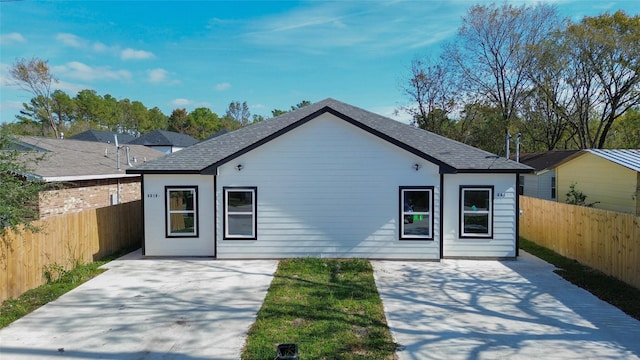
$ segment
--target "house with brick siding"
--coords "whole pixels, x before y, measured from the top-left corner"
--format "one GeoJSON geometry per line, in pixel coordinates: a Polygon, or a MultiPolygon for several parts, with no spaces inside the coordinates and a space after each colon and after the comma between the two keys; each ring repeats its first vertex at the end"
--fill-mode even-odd
{"type": "Polygon", "coordinates": [[[21,136],[14,139],[13,149],[23,152],[23,157],[29,165],[31,172],[27,176],[38,180],[57,183],[61,186],[40,193],[39,204],[40,218],[43,218],[124,203],[140,199],[141,189],[141,176],[136,174],[127,174],[126,170],[151,160],[158,159],[166,154],[145,146],[124,144],[117,147],[113,144],[99,142],[29,136],[21,136]]]}

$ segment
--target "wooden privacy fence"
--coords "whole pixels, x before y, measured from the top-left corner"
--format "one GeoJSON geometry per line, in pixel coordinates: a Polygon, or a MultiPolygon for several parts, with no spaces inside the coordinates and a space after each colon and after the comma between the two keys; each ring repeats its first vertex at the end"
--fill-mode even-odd
{"type": "Polygon", "coordinates": [[[0,302],[10,298],[15,298],[27,291],[45,283],[44,268],[56,264],[69,270],[78,262],[86,263],[100,259],[121,249],[133,247],[141,244],[143,225],[141,217],[141,200],[121,204],[38,220],[34,223],[43,229],[36,234],[25,230],[20,235],[9,231],[4,238],[0,238],[0,302]]]}
{"type": "Polygon", "coordinates": [[[520,218],[520,235],[525,238],[564,256],[617,278],[640,289],[640,217],[630,214],[620,213],[521,196],[520,201],[520,207],[523,213],[520,218]]]}

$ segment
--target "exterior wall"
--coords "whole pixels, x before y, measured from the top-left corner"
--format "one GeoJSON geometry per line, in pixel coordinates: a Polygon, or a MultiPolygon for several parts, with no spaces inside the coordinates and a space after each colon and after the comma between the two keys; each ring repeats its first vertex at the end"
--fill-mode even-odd
{"type": "Polygon", "coordinates": [[[517,175],[513,174],[445,174],[443,195],[444,199],[443,226],[443,257],[472,257],[507,258],[516,256],[516,215],[518,211],[516,207],[517,190],[515,184],[517,175]],[[493,238],[460,238],[459,222],[460,218],[460,187],[463,185],[469,186],[478,185],[494,186],[493,221],[493,238]]]}
{"type": "Polygon", "coordinates": [[[199,175],[155,175],[145,174],[144,179],[144,192],[143,197],[145,233],[145,256],[215,256],[214,231],[214,209],[213,192],[214,177],[199,175]],[[197,207],[198,237],[166,237],[166,209],[165,186],[198,186],[197,207]]]}
{"type": "Polygon", "coordinates": [[[558,191],[558,201],[565,202],[565,195],[568,191],[571,184],[576,182],[576,189],[587,195],[586,202],[590,203],[600,201],[593,207],[607,210],[637,214],[637,200],[635,195],[638,185],[637,178],[639,173],[590,153],[585,153],[556,167],[558,191]]]}
{"type": "Polygon", "coordinates": [[[78,181],[64,184],[62,188],[46,191],[40,194],[39,199],[39,211],[41,219],[53,216],[78,212],[89,209],[104,207],[112,205],[110,196],[114,195],[118,197],[120,203],[130,202],[140,199],[140,177],[128,177],[119,179],[109,179],[78,181]]]}
{"type": "Polygon", "coordinates": [[[325,114],[218,168],[216,185],[217,215],[217,257],[222,258],[275,258],[317,256],[324,257],[355,257],[401,259],[439,259],[439,212],[440,196],[438,167],[414,155],[329,114],[325,114]],[[433,186],[433,240],[399,240],[400,199],[399,186],[433,186]],[[257,240],[224,240],[223,188],[227,186],[257,187],[257,240]],[[243,165],[241,172],[235,169],[238,163],[243,165]],[[418,172],[413,168],[414,164],[421,164],[418,172]]]}
{"type": "Polygon", "coordinates": [[[147,146],[157,151],[164,152],[162,153],[168,154],[183,149],[181,148],[175,148],[171,146],[147,146]]]}
{"type": "MultiPolygon", "coordinates": [[[[521,175],[525,178],[524,186],[524,190],[523,195],[548,200],[555,200],[552,196],[551,185],[552,187],[552,177],[555,177],[555,171],[551,170],[552,171],[545,171],[541,173],[527,174],[521,175]]],[[[555,196],[558,196],[557,192],[555,196]]]]}

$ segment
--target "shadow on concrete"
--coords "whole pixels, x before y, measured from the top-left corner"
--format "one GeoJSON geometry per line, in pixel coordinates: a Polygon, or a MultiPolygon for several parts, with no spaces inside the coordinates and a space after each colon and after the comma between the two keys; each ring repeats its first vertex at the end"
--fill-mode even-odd
{"type": "Polygon", "coordinates": [[[583,290],[567,282],[552,271],[555,267],[525,253],[516,261],[492,261],[446,260],[439,263],[415,262],[374,262],[375,277],[394,338],[401,346],[400,359],[434,359],[533,358],[538,357],[558,359],[592,358],[605,359],[631,359],[640,357],[640,322],[583,290]]]}

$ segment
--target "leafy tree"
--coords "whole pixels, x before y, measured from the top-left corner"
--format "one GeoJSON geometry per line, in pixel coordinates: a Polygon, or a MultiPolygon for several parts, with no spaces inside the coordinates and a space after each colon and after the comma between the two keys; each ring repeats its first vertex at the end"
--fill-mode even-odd
{"type": "Polygon", "coordinates": [[[168,122],[168,130],[171,131],[185,134],[189,127],[188,113],[187,113],[186,109],[174,109],[169,117],[168,122]]]}
{"type": "Polygon", "coordinates": [[[586,17],[578,24],[571,24],[563,34],[566,45],[562,49],[571,49],[575,68],[578,76],[574,78],[579,86],[593,90],[583,95],[589,99],[579,99],[592,106],[582,109],[585,114],[576,125],[580,139],[580,145],[584,148],[603,148],[608,134],[616,119],[626,111],[640,103],[640,23],[640,16],[629,17],[621,10],[612,15],[607,13],[594,17],[586,17]],[[590,129],[593,113],[596,117],[595,128],[590,129]]]}
{"type": "Polygon", "coordinates": [[[217,114],[213,113],[209,108],[200,107],[189,113],[187,117],[189,126],[185,131],[185,133],[197,139],[204,139],[213,134],[223,129],[223,125],[217,114]]]}
{"type": "MultiPolygon", "coordinates": [[[[0,134],[0,182],[3,186],[0,186],[0,238],[4,235],[8,229],[19,232],[22,225],[27,230],[35,231],[40,230],[30,222],[38,218],[38,209],[37,205],[40,192],[48,188],[46,183],[34,179],[30,179],[28,175],[30,169],[20,160],[18,151],[9,150],[11,145],[8,134],[4,130],[0,134]]],[[[31,161],[38,161],[38,159],[31,159],[31,161]]]]}
{"type": "Polygon", "coordinates": [[[30,60],[22,59],[17,60],[9,69],[9,73],[11,77],[18,86],[24,90],[30,92],[34,97],[29,104],[24,104],[25,110],[22,116],[29,116],[43,124],[43,135],[45,135],[45,128],[50,128],[56,138],[60,138],[57,121],[54,116],[51,94],[52,90],[51,87],[57,80],[51,72],[47,61],[35,57],[30,60]]]}
{"type": "Polygon", "coordinates": [[[588,207],[592,207],[600,202],[587,203],[586,200],[587,196],[581,191],[576,189],[577,183],[574,182],[570,184],[570,190],[566,193],[566,197],[565,202],[568,204],[583,206],[588,207]]]}
{"type": "Polygon", "coordinates": [[[606,144],[605,145],[606,148],[631,149],[640,149],[640,109],[635,108],[627,111],[614,123],[608,135],[606,144]]]}
{"type": "Polygon", "coordinates": [[[496,107],[480,103],[478,104],[470,104],[466,105],[462,113],[462,118],[456,123],[456,135],[451,137],[457,140],[465,143],[485,150],[495,154],[505,155],[505,138],[502,134],[503,128],[502,114],[500,109],[496,107]]]}
{"type": "Polygon", "coordinates": [[[309,105],[312,103],[308,100],[303,100],[297,104],[290,107],[290,110],[286,110],[274,109],[271,111],[272,115],[272,117],[276,117],[284,114],[288,112],[296,110],[309,105]]]}
{"type": "Polygon", "coordinates": [[[140,121],[138,131],[141,135],[142,134],[156,130],[166,130],[168,126],[168,117],[157,107],[148,110],[148,114],[144,119],[141,123],[140,121]]]}

